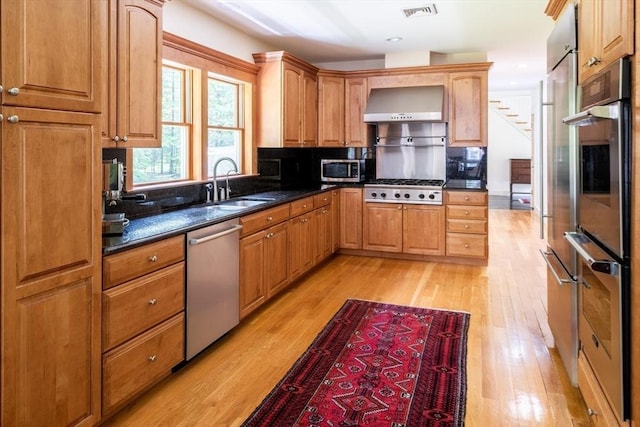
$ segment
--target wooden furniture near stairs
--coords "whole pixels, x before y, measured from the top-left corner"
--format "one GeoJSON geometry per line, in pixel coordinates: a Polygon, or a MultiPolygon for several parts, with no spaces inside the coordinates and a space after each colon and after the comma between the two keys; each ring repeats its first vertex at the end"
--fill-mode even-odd
{"type": "Polygon", "coordinates": [[[531,209],[531,159],[510,159],[510,209],[531,209]]]}

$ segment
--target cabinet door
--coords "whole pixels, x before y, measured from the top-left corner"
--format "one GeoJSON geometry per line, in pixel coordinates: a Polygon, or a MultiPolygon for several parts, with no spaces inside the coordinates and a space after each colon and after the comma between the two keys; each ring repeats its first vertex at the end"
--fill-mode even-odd
{"type": "Polygon", "coordinates": [[[5,89],[2,95],[2,104],[72,111],[100,112],[102,107],[101,35],[105,30],[105,9],[102,2],[87,0],[57,3],[53,8],[51,0],[11,0],[0,3],[1,29],[1,52],[0,83],[5,89]]]}
{"type": "Polygon", "coordinates": [[[3,264],[0,271],[2,287],[2,389],[1,393],[2,425],[66,425],[84,422],[95,425],[100,415],[100,278],[101,260],[100,203],[100,151],[98,133],[98,115],[8,107],[3,107],[1,113],[6,117],[16,116],[18,123],[2,123],[0,196],[1,200],[0,222],[3,264]]]}
{"type": "Polygon", "coordinates": [[[328,205],[314,211],[315,216],[314,221],[314,229],[315,233],[314,240],[314,265],[331,255],[332,251],[332,206],[328,205]]]}
{"type": "Polygon", "coordinates": [[[332,198],[332,253],[338,250],[340,246],[340,190],[331,190],[332,198]]]}
{"type": "Polygon", "coordinates": [[[368,144],[368,134],[367,132],[368,126],[364,121],[363,117],[368,95],[367,78],[345,78],[345,145],[353,147],[366,147],[368,144]]]}
{"type": "Polygon", "coordinates": [[[445,213],[444,206],[403,205],[403,252],[407,253],[425,255],[445,255],[445,213]]]}
{"type": "Polygon", "coordinates": [[[580,45],[578,52],[579,80],[581,82],[596,72],[598,65],[593,63],[593,58],[599,58],[600,42],[599,34],[601,34],[600,23],[597,17],[600,0],[581,0],[577,10],[578,18],[578,38],[580,45]]]}
{"type": "Polygon", "coordinates": [[[321,76],[318,83],[319,87],[318,114],[318,143],[320,146],[331,147],[329,146],[339,147],[343,146],[345,141],[345,79],[341,77],[321,76]]]}
{"type": "Polygon", "coordinates": [[[123,147],[159,147],[161,143],[161,87],[162,53],[162,9],[158,3],[144,0],[110,0],[109,5],[110,20],[108,44],[105,48],[110,60],[106,78],[109,96],[105,100],[102,128],[103,145],[123,147]]]}
{"type": "Polygon", "coordinates": [[[634,0],[600,0],[601,26],[601,37],[600,41],[602,60],[603,64],[610,64],[623,57],[634,53],[634,0]]]}
{"type": "Polygon", "coordinates": [[[449,142],[451,146],[487,146],[488,77],[486,72],[478,72],[451,73],[449,79],[449,123],[450,129],[449,142]]]}
{"type": "Polygon", "coordinates": [[[264,242],[264,254],[263,258],[265,275],[265,286],[267,294],[267,298],[270,298],[289,283],[288,266],[288,246],[289,242],[288,231],[288,222],[283,223],[266,230],[266,234],[264,242]]]}
{"type": "Polygon", "coordinates": [[[340,247],[347,249],[362,249],[362,210],[363,200],[362,189],[358,188],[342,188],[340,191],[340,247]]]}
{"type": "Polygon", "coordinates": [[[305,273],[312,266],[313,258],[313,235],[312,231],[313,219],[312,213],[310,213],[293,218],[289,222],[289,244],[288,248],[289,256],[289,279],[293,280],[305,273]]]}
{"type": "Polygon", "coordinates": [[[363,226],[363,249],[390,252],[402,252],[402,204],[384,203],[364,203],[363,226]]]}
{"type": "Polygon", "coordinates": [[[318,102],[318,94],[317,77],[305,72],[303,75],[303,86],[302,90],[303,94],[302,101],[302,127],[301,131],[302,135],[302,143],[304,147],[317,146],[318,102]]]}
{"type": "Polygon", "coordinates": [[[284,112],[283,121],[283,145],[298,147],[302,142],[302,111],[303,71],[296,67],[283,62],[283,108],[284,112]]]}
{"type": "Polygon", "coordinates": [[[247,237],[240,239],[239,252],[240,250],[240,288],[239,292],[240,308],[240,319],[246,316],[266,301],[264,261],[265,233],[261,231],[247,237]]]}

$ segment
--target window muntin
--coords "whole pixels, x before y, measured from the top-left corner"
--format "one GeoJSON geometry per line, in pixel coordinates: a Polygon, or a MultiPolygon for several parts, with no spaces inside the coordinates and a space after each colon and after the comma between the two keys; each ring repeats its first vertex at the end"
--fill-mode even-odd
{"type": "Polygon", "coordinates": [[[225,176],[229,173],[240,173],[243,169],[243,141],[244,137],[242,109],[241,101],[243,88],[241,84],[221,79],[210,75],[207,80],[207,174],[208,178],[214,178],[214,166],[217,161],[223,158],[231,158],[239,168],[237,172],[230,161],[220,162],[217,171],[217,176],[225,176]]]}

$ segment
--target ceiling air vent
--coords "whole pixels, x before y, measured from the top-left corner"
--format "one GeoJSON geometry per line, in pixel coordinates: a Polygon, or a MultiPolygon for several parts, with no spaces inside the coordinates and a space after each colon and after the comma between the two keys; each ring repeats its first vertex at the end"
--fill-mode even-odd
{"type": "Polygon", "coordinates": [[[404,13],[406,18],[414,18],[418,17],[436,15],[437,13],[435,4],[430,4],[420,7],[407,9],[403,9],[403,13],[404,13]]]}

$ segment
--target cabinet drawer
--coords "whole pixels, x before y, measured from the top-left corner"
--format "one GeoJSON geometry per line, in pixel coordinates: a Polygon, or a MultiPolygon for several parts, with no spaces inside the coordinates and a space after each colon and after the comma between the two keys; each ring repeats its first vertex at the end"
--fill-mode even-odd
{"type": "Polygon", "coordinates": [[[463,206],[453,205],[451,206],[446,206],[446,218],[449,219],[455,218],[458,219],[476,219],[478,220],[487,219],[488,212],[488,208],[485,206],[463,206]]]}
{"type": "Polygon", "coordinates": [[[488,192],[472,191],[445,191],[445,204],[448,205],[456,204],[459,205],[487,205],[488,201],[488,192]]]}
{"type": "Polygon", "coordinates": [[[107,350],[142,332],[184,309],[184,261],[174,265],[110,289],[103,293],[103,349],[107,350]]]}
{"type": "Polygon", "coordinates": [[[175,237],[116,254],[104,257],[103,262],[103,289],[107,289],[121,283],[128,281],[164,267],[180,261],[184,259],[184,235],[180,235],[175,237]]]}
{"type": "Polygon", "coordinates": [[[293,217],[312,211],[314,207],[314,197],[307,197],[290,203],[290,216],[293,217]]]}
{"type": "Polygon", "coordinates": [[[446,256],[456,256],[473,257],[486,258],[488,253],[488,239],[486,235],[451,233],[447,233],[446,242],[446,256]]]}
{"type": "Polygon", "coordinates": [[[488,222],[485,220],[447,219],[446,225],[447,223],[446,232],[462,233],[487,234],[488,230],[487,226],[488,222]]]}
{"type": "Polygon", "coordinates": [[[596,378],[592,371],[591,367],[583,352],[579,350],[578,365],[578,385],[587,407],[594,412],[590,417],[595,427],[618,426],[615,415],[610,407],[596,378]]]}
{"type": "Polygon", "coordinates": [[[171,368],[184,359],[184,315],[181,313],[143,334],[105,354],[103,358],[103,412],[108,413],[171,372],[171,368]]]}
{"type": "Polygon", "coordinates": [[[276,207],[249,215],[240,218],[240,224],[244,227],[241,231],[241,236],[247,236],[253,233],[284,221],[289,218],[289,204],[285,204],[280,206],[276,207]]]}
{"type": "Polygon", "coordinates": [[[314,209],[331,204],[332,202],[332,196],[331,192],[326,192],[313,196],[313,205],[314,209]]]}

